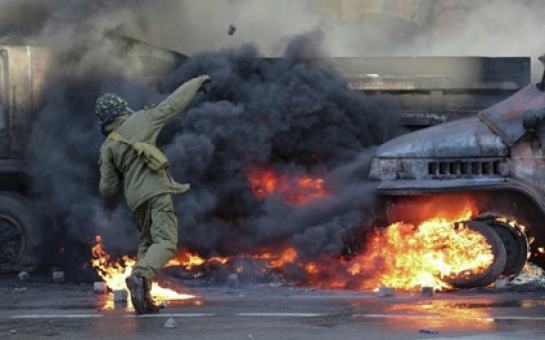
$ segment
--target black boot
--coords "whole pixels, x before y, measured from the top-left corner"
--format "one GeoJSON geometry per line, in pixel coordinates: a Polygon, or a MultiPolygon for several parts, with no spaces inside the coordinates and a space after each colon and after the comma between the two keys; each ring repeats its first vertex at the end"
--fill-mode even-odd
{"type": "Polygon", "coordinates": [[[144,314],[145,310],[145,279],[137,274],[133,274],[126,278],[126,285],[130,292],[131,296],[131,300],[134,307],[136,315],[144,314]]]}
{"type": "Polygon", "coordinates": [[[152,296],[146,296],[144,302],[144,313],[151,314],[156,314],[160,313],[160,308],[151,297],[152,296]]]}
{"type": "Polygon", "coordinates": [[[152,314],[156,314],[160,312],[160,309],[153,299],[150,292],[151,290],[151,284],[150,280],[145,279],[144,282],[145,295],[144,296],[144,307],[145,313],[152,314]]]}

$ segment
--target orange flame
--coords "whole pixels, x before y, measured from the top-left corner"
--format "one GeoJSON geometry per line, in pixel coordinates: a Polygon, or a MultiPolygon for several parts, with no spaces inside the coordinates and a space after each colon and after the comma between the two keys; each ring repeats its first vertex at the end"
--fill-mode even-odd
{"type": "Polygon", "coordinates": [[[293,176],[276,174],[273,170],[253,168],[248,172],[247,176],[250,183],[251,190],[258,199],[262,199],[270,195],[277,193],[281,195],[287,203],[294,204],[304,204],[316,198],[327,196],[328,194],[324,187],[324,180],[321,178],[314,178],[304,175],[293,176]]]}
{"type": "Polygon", "coordinates": [[[165,263],[165,267],[169,267],[176,266],[185,268],[187,270],[191,270],[200,267],[213,264],[224,265],[229,261],[229,258],[215,256],[207,259],[202,258],[199,254],[194,254],[181,250],[166,264],[165,263]]]}
{"type": "Polygon", "coordinates": [[[273,260],[269,263],[268,267],[271,268],[280,268],[286,264],[288,263],[292,263],[295,261],[297,257],[297,253],[295,249],[291,247],[288,247],[282,254],[279,259],[273,260]]]}
{"type": "MultiPolygon", "coordinates": [[[[216,257],[204,258],[198,254],[181,250],[166,266],[177,266],[200,273],[224,266],[241,275],[261,275],[265,272],[282,270],[283,274],[290,269],[297,268],[302,269],[296,273],[307,273],[301,282],[318,287],[372,290],[382,287],[391,287],[405,291],[416,291],[425,286],[432,287],[437,291],[453,289],[446,278],[475,273],[479,273],[488,269],[494,259],[491,247],[483,235],[463,226],[455,228],[454,222],[467,221],[477,216],[478,210],[473,202],[461,195],[444,199],[434,198],[433,203],[425,202],[412,203],[405,209],[398,207],[395,213],[400,216],[407,215],[415,223],[399,222],[392,224],[386,228],[373,230],[367,237],[363,253],[359,254],[351,252],[349,256],[341,256],[337,259],[321,257],[307,261],[298,258],[298,254],[295,248],[287,244],[278,249],[268,248],[254,254],[240,254],[233,257],[216,257]]],[[[110,257],[104,250],[100,236],[97,236],[97,244],[93,249],[93,265],[112,290],[119,286],[124,288],[124,279],[134,264],[134,260],[127,257],[118,262],[110,263],[110,257]]],[[[511,225],[516,222],[504,220],[511,225]]],[[[539,251],[545,253],[544,249],[539,251]]]]}
{"type": "Polygon", "coordinates": [[[432,218],[425,221],[416,226],[402,222],[395,223],[383,230],[375,230],[370,237],[364,254],[355,258],[348,270],[351,275],[365,277],[359,285],[362,289],[374,289],[387,286],[405,290],[417,290],[421,287],[426,286],[432,287],[436,290],[451,289],[451,285],[442,279],[468,273],[478,273],[487,269],[492,264],[494,257],[490,246],[482,234],[464,227],[456,229],[452,226],[455,222],[468,220],[477,213],[469,206],[457,216],[453,215],[449,218],[432,218]]]}
{"type": "MultiPolygon", "coordinates": [[[[131,273],[135,265],[136,261],[128,256],[123,256],[121,260],[110,262],[111,256],[106,251],[101,236],[97,235],[95,238],[96,245],[91,248],[92,257],[91,264],[96,270],[98,275],[103,279],[110,290],[125,290],[126,288],[125,280],[131,273]]],[[[160,301],[171,300],[182,300],[194,298],[196,296],[192,295],[179,293],[173,290],[161,287],[154,281],[150,293],[155,299],[160,301]]]]}

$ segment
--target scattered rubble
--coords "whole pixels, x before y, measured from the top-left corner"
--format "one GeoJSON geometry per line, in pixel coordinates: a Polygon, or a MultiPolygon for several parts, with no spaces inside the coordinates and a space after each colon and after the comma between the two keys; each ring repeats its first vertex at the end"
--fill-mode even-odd
{"type": "Polygon", "coordinates": [[[239,283],[239,281],[238,274],[234,273],[236,274],[230,274],[228,277],[228,285],[230,288],[234,288],[238,287],[239,283]]]}
{"type": "Polygon", "coordinates": [[[420,292],[422,296],[429,297],[433,296],[433,292],[434,293],[433,287],[421,287],[420,292]]]}
{"type": "Polygon", "coordinates": [[[516,285],[527,284],[531,283],[536,284],[539,286],[545,287],[545,274],[544,270],[540,267],[536,265],[528,262],[519,275],[514,278],[507,283],[507,285],[516,285]]]}
{"type": "Polygon", "coordinates": [[[395,288],[389,287],[380,287],[378,291],[378,296],[381,297],[385,297],[394,296],[395,294],[395,288]]]}
{"type": "Polygon", "coordinates": [[[97,281],[99,282],[94,282],[93,289],[94,293],[97,294],[103,294],[107,293],[107,287],[106,283],[102,281],[97,281]]]}
{"type": "Polygon", "coordinates": [[[19,271],[18,277],[20,281],[25,281],[29,279],[30,279],[30,275],[29,273],[25,271],[21,271],[20,273],[19,271]]]}
{"type": "Polygon", "coordinates": [[[499,289],[505,288],[508,285],[509,281],[507,278],[498,278],[494,283],[494,288],[499,289]]]}
{"type": "Polygon", "coordinates": [[[436,334],[440,333],[438,331],[425,328],[422,328],[418,330],[420,331],[418,332],[423,333],[432,334],[436,334]]]}
{"type": "Polygon", "coordinates": [[[176,323],[175,321],[172,317],[168,319],[165,323],[164,328],[176,328],[176,323]]]}
{"type": "Polygon", "coordinates": [[[114,290],[113,292],[114,298],[114,302],[123,302],[127,301],[128,295],[128,294],[127,290],[123,289],[119,290],[114,290]]]}
{"type": "Polygon", "coordinates": [[[56,270],[52,272],[52,278],[53,282],[57,283],[61,283],[64,282],[65,278],[64,272],[62,271],[56,270]]]}

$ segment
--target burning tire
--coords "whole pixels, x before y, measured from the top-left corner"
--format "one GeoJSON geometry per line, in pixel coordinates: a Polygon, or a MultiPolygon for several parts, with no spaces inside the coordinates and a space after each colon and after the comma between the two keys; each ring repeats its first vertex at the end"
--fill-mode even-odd
{"type": "Polygon", "coordinates": [[[9,272],[15,270],[27,270],[29,271],[37,269],[43,258],[43,230],[41,222],[32,208],[32,202],[19,194],[0,192],[0,273],[9,272]]]}
{"type": "Polygon", "coordinates": [[[505,268],[507,259],[507,255],[505,247],[499,235],[494,231],[492,227],[482,222],[476,221],[463,222],[470,229],[476,231],[482,234],[491,247],[491,250],[494,256],[494,261],[484,272],[478,273],[464,273],[461,275],[454,278],[445,278],[444,280],[456,288],[465,288],[486,287],[492,283],[501,275],[505,268]]]}
{"type": "Polygon", "coordinates": [[[517,275],[521,272],[527,261],[529,244],[525,234],[516,223],[512,226],[505,222],[498,221],[494,215],[482,215],[477,218],[477,220],[487,224],[496,232],[502,241],[506,250],[506,264],[502,275],[509,277],[513,277],[517,275]]]}

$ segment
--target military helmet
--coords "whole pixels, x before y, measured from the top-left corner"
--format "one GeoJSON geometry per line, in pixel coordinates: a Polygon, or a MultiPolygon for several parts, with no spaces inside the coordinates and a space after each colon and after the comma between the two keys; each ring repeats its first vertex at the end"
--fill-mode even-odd
{"type": "Polygon", "coordinates": [[[95,109],[95,113],[97,118],[102,125],[108,124],[113,121],[118,117],[123,114],[127,112],[127,102],[122,98],[116,94],[112,93],[106,93],[99,97],[96,102],[95,109]]]}

